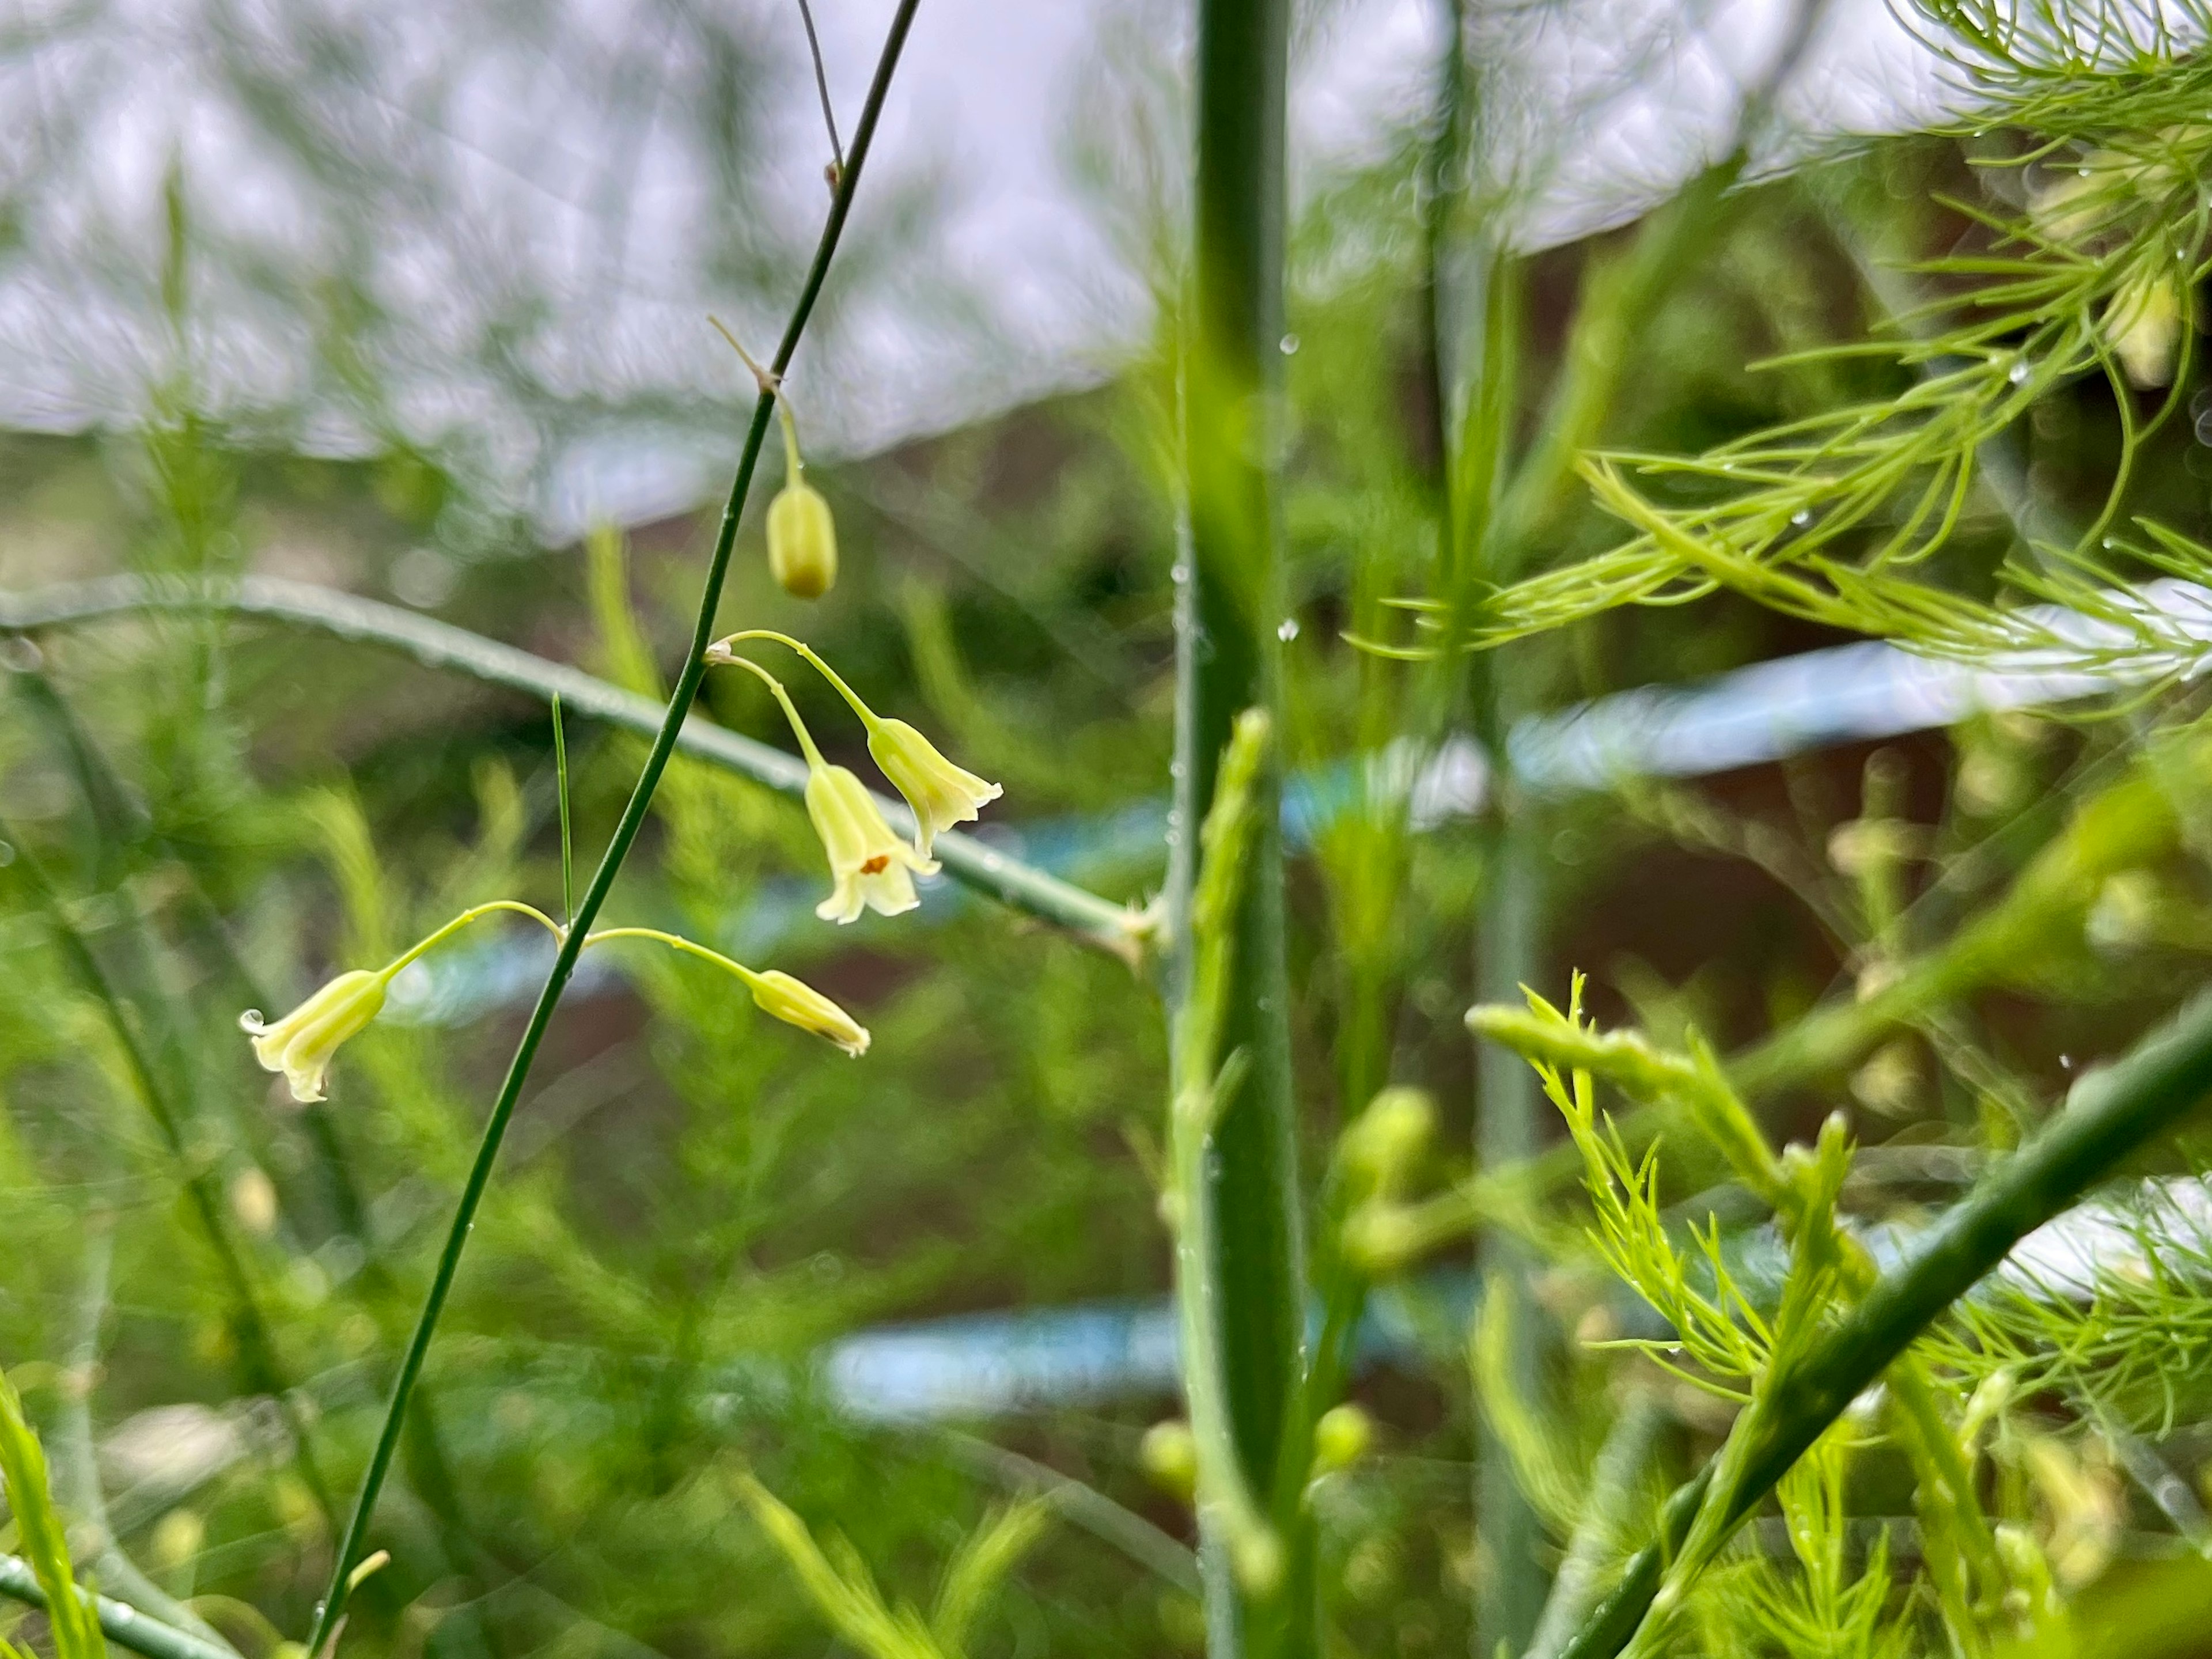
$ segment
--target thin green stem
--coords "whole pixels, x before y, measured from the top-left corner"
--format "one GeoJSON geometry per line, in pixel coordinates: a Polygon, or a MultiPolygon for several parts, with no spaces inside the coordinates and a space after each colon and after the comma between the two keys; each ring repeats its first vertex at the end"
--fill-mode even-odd
{"type": "Polygon", "coordinates": [[[751,672],[764,684],[781,708],[800,746],[810,769],[827,764],[782,683],[750,659],[725,653],[715,659],[718,665],[742,667],[751,672]]]}
{"type": "MultiPolygon", "coordinates": [[[[143,612],[216,612],[250,617],[406,653],[418,662],[544,698],[557,690],[568,708],[649,737],[656,735],[666,714],[663,705],[576,670],[404,609],[310,584],[262,576],[215,580],[121,576],[43,587],[21,594],[0,592],[0,633],[40,634],[143,612]]],[[[937,836],[932,849],[949,876],[988,898],[1060,928],[1142,973],[1152,961],[1158,926],[1146,912],[1097,896],[955,830],[937,836]]],[[[675,743],[683,753],[793,798],[803,797],[808,768],[787,752],[698,719],[683,725],[675,743]]],[[[876,804],[893,826],[913,833],[913,814],[902,800],[878,794],[876,804]]]]}
{"type": "Polygon", "coordinates": [[[573,921],[574,906],[573,846],[569,774],[560,695],[556,690],[551,699],[551,716],[556,758],[557,805],[561,842],[562,880],[564,927],[573,921]]]}
{"type": "Polygon", "coordinates": [[[787,397],[779,394],[776,401],[787,459],[786,488],[800,483],[803,478],[804,466],[799,448],[794,416],[787,397]]]}
{"type": "Polygon", "coordinates": [[[880,718],[836,671],[805,642],[776,630],[755,628],[732,635],[718,643],[725,647],[750,641],[765,640],[782,644],[801,657],[829,682],[872,732],[881,724],[880,718]]]}
{"type": "MultiPolygon", "coordinates": [[[[331,1579],[307,1648],[320,1656],[343,1612],[351,1571],[359,1559],[414,1389],[442,1313],[507,1127],[562,991],[572,975],[592,922],[599,912],[641,830],[704,675],[704,659],[742,514],[775,399],[765,389],[757,400],[705,579],[690,646],[655,739],[617,828],[565,934],[494,1105],[398,1374],[346,1534],[334,1559],[331,1579]]],[[[819,244],[774,362],[778,377],[787,368],[820,291],[845,223],[896,65],[920,1],[900,0],[819,244]]]]}
{"type": "Polygon", "coordinates": [[[2063,1108],[2036,1137],[1992,1168],[1910,1247],[1847,1315],[1764,1388],[1736,1422],[1727,1443],[1695,1480],[1677,1490],[1663,1510],[1658,1537],[1629,1561],[1615,1589],[1597,1608],[1561,1659],[1612,1659],[1635,1636],[1659,1594],[1668,1565],[1683,1583],[1850,1402],[1887,1370],[1928,1325],[2001,1261],[2018,1240],[2051,1219],[2132,1152],[2168,1128],[2212,1091],[2212,999],[2200,999],[2112,1066],[2082,1078],[2063,1108]]]}
{"type": "Polygon", "coordinates": [[[380,970],[380,977],[388,980],[447,939],[487,915],[503,912],[524,915],[545,928],[557,943],[563,941],[568,930],[534,907],[517,900],[493,900],[470,907],[410,947],[380,970]]]}
{"type": "Polygon", "coordinates": [[[595,931],[585,939],[584,949],[616,939],[642,939],[658,942],[678,951],[713,963],[738,979],[750,988],[760,983],[761,976],[757,971],[718,951],[677,934],[648,927],[626,926],[595,931]]]}

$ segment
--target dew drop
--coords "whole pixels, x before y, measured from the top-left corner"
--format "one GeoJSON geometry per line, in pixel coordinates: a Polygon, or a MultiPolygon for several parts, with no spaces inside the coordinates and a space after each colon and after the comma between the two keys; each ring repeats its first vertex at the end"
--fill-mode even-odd
{"type": "Polygon", "coordinates": [[[1300,627],[1295,617],[1286,617],[1277,626],[1276,635],[1279,640],[1286,642],[1295,640],[1299,635],[1300,627]]]}
{"type": "Polygon", "coordinates": [[[2067,1054],[2062,1054],[2059,1057],[2059,1063],[2063,1070],[2070,1072],[2073,1068],[2074,1064],[2071,1055],[2067,1054]]]}
{"type": "Polygon", "coordinates": [[[1812,517],[1809,508],[1801,508],[1791,515],[1790,523],[1794,526],[1801,528],[1810,523],[1812,517]]]}
{"type": "Polygon", "coordinates": [[[1279,349],[1285,356],[1293,355],[1298,350],[1301,343],[1299,337],[1295,332],[1285,332],[1281,337],[1279,343],[1279,349]]]}
{"type": "Polygon", "coordinates": [[[2022,384],[2028,379],[2030,373],[2029,366],[2024,358],[2014,362],[2008,374],[2008,380],[2014,385],[2022,384]]]}

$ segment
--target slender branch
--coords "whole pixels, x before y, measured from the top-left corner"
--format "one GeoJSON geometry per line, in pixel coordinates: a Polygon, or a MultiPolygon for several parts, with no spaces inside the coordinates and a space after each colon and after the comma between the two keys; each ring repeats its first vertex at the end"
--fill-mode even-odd
{"type": "Polygon", "coordinates": [[[819,100],[832,149],[835,171],[831,176],[832,189],[836,189],[846,167],[845,156],[840,143],[832,104],[827,83],[825,65],[809,0],[798,0],[808,42],[819,100]]]}
{"type": "Polygon", "coordinates": [[[986,1440],[949,1429],[941,1437],[956,1459],[1009,1486],[1038,1492],[1062,1518],[1092,1534],[1176,1589],[1195,1598],[1201,1593],[1201,1583],[1193,1554],[1182,1542],[1097,1489],[1056,1469],[986,1440]]]}
{"type": "MultiPolygon", "coordinates": [[[[564,709],[646,735],[657,734],[665,715],[662,705],[573,668],[401,608],[318,586],[267,577],[202,580],[119,576],[0,594],[0,633],[33,635],[143,612],[210,611],[254,617],[404,653],[420,663],[544,697],[560,695],[564,709]]],[[[973,890],[1024,914],[1051,923],[1140,969],[1150,953],[1152,927],[1141,913],[1087,891],[955,830],[938,836],[932,851],[949,875],[973,890]]],[[[807,773],[801,759],[702,720],[682,725],[675,743],[684,753],[795,799],[802,797],[807,773]]],[[[895,826],[913,833],[912,813],[902,800],[878,795],[878,806],[895,826]]]]}
{"type": "MultiPolygon", "coordinates": [[[[124,1602],[80,1589],[79,1594],[95,1613],[103,1632],[109,1640],[148,1659],[238,1659],[233,1649],[169,1626],[124,1602]]],[[[15,1555],[0,1555],[0,1594],[45,1610],[49,1601],[29,1564],[15,1555]]]]}
{"type": "MultiPolygon", "coordinates": [[[[394,1382],[392,1394],[307,1650],[319,1656],[331,1641],[398,1438],[409,1401],[441,1318],[507,1129],[562,990],[573,973],[584,942],[641,830],[697,693],[740,519],[775,401],[765,390],[757,397],[708,569],[690,647],[653,745],[622,816],[566,933],[495,1102],[412,1337],[394,1382]]],[[[902,0],[891,23],[856,135],[848,167],[842,173],[817,252],[772,364],[779,378],[787,369],[821,289],[842,231],[888,88],[920,0],[902,0]]]]}
{"type": "Polygon", "coordinates": [[[1928,1325],[1998,1263],[2020,1239],[2057,1214],[2120,1160],[2172,1125],[2212,1089],[2212,997],[2199,999],[2111,1066],[2087,1075],[2072,1089],[2065,1106],[2033,1139],[1989,1170],[1832,1329],[1771,1382],[1738,1419],[1725,1446],[1694,1480],[1676,1491],[1662,1511],[1658,1538],[1630,1559],[1619,1583],[1565,1652],[1561,1659],[1611,1659],[1638,1633],[1660,1591],[1668,1564],[1705,1559],[1861,1392],[1876,1380],[1928,1325]]]}

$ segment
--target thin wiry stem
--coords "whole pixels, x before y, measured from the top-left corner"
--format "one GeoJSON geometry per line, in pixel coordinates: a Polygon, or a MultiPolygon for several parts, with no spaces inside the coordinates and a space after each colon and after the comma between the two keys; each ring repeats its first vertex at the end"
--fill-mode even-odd
{"type": "MultiPolygon", "coordinates": [[[[568,928],[494,1105],[399,1372],[307,1650],[320,1656],[343,1613],[352,1569],[360,1558],[379,1495],[395,1452],[409,1401],[441,1317],[507,1128],[563,988],[573,973],[587,933],[637,837],[703,678],[706,652],[754,471],[774,409],[774,397],[765,391],[757,398],[706,576],[690,649],[650,751],[613,836],[568,928]]],[[[787,370],[818,296],[842,230],[888,88],[920,1],[902,0],[891,23],[855,138],[849,167],[842,173],[816,254],[780,344],[773,367],[779,376],[787,370]]]]}
{"type": "Polygon", "coordinates": [[[832,149],[835,172],[832,177],[833,190],[842,178],[846,166],[845,155],[841,146],[827,81],[824,62],[809,0],[798,0],[806,35],[821,106],[832,149]]]}
{"type": "MultiPolygon", "coordinates": [[[[0,633],[36,635],[146,611],[217,611],[252,617],[404,653],[421,663],[544,697],[558,693],[565,708],[643,734],[656,734],[665,717],[663,706],[578,670],[398,607],[310,584],[254,575],[234,580],[121,576],[0,594],[0,633]]],[[[1065,929],[1076,938],[1142,969],[1152,951],[1155,926],[1144,913],[1097,896],[955,830],[937,836],[932,851],[949,876],[986,897],[1065,929]]],[[[795,799],[803,797],[808,769],[801,759],[702,720],[682,725],[675,744],[686,754],[795,799]]],[[[912,812],[902,800],[878,796],[876,804],[894,827],[913,833],[912,812]]]]}

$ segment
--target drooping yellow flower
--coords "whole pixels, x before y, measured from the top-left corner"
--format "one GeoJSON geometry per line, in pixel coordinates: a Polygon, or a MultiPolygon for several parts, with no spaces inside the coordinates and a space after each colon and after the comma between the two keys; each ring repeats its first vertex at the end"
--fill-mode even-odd
{"type": "Polygon", "coordinates": [[[866,1053],[872,1035],[835,1001],[781,969],[770,969],[750,974],[746,981],[758,1006],[776,1018],[818,1036],[856,1058],[866,1053]]]}
{"type": "Polygon", "coordinates": [[[851,923],[868,907],[886,916],[901,914],[919,905],[911,877],[935,873],[939,866],[894,833],[861,781],[848,769],[827,763],[816,756],[810,757],[810,775],[805,789],[805,801],[830,863],[834,885],[832,894],[817,908],[817,916],[841,923],[851,923]]]}
{"type": "Polygon", "coordinates": [[[981,806],[1002,795],[1002,787],[963,769],[942,755],[918,729],[904,720],[872,717],[868,721],[867,746],[872,756],[911,808],[916,823],[916,852],[928,857],[936,836],[962,822],[976,820],[981,806]]]}
{"type": "Polygon", "coordinates": [[[264,1024],[258,1009],[241,1014],[239,1025],[252,1036],[255,1056],[265,1071],[283,1073],[295,1100],[307,1103],[325,1099],[324,1086],[336,1049],[374,1019],[385,1003],[388,974],[357,969],[339,975],[288,1015],[272,1024],[264,1024]]]}

